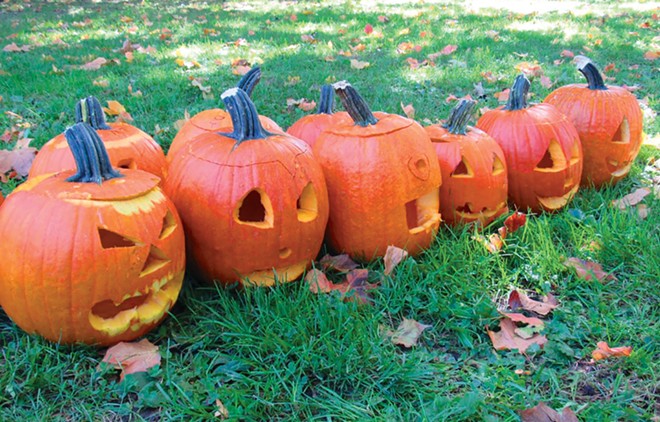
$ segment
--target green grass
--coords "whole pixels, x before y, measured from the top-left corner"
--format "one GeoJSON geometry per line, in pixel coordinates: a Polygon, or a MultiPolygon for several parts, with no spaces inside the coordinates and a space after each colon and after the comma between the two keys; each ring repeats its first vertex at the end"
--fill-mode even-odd
{"type": "MultiPolygon", "coordinates": [[[[613,188],[581,191],[570,206],[587,216],[579,221],[567,211],[536,217],[509,239],[503,253],[492,255],[472,239],[472,228],[442,229],[432,247],[416,260],[407,260],[374,291],[373,307],[342,302],[337,295],[313,295],[302,283],[241,291],[203,287],[190,278],[169,318],[148,336],[164,355],[161,366],[118,383],[116,371],[98,367],[104,351],[89,347],[56,345],[22,332],[0,310],[0,420],[213,420],[216,399],[222,400],[233,420],[518,420],[517,412],[545,400],[552,408],[572,407],[582,420],[648,420],[660,414],[660,217],[658,199],[647,198],[651,213],[643,222],[608,205],[640,185],[645,162],[660,156],[658,149],[645,145],[630,176],[613,188]],[[497,327],[498,304],[512,287],[544,293],[552,291],[561,302],[546,326],[547,347],[525,354],[493,350],[485,329],[497,327]],[[380,326],[396,327],[404,316],[432,326],[413,349],[398,348],[381,335],[380,326]],[[582,281],[561,264],[569,256],[594,259],[619,278],[606,284],[582,281]],[[631,357],[589,364],[590,354],[599,340],[634,347],[631,357]],[[604,246],[595,252],[584,248],[596,239],[604,246]]],[[[585,2],[576,12],[591,7],[592,13],[542,12],[526,15],[493,10],[470,11],[456,4],[424,3],[360,6],[360,2],[333,3],[319,2],[282,3],[224,2],[177,3],[146,1],[140,2],[93,3],[87,2],[1,3],[0,47],[12,43],[34,45],[29,53],[0,53],[0,132],[14,124],[7,110],[21,115],[38,147],[71,124],[74,102],[87,95],[121,102],[135,119],[133,124],[154,135],[156,125],[166,129],[154,137],[166,148],[176,133],[173,123],[185,115],[218,106],[221,92],[238,81],[229,68],[232,59],[243,58],[262,65],[263,79],[253,94],[258,110],[286,128],[305,113],[297,109],[286,111],[286,98],[317,99],[320,84],[347,78],[377,110],[400,113],[400,102],[413,104],[420,122],[444,119],[452,106],[444,98],[472,93],[474,83],[482,82],[489,95],[510,86],[520,61],[538,62],[555,86],[582,81],[569,59],[554,66],[563,49],[586,53],[601,67],[616,62],[615,84],[640,85],[637,97],[647,99],[649,110],[659,109],[657,63],[642,58],[652,47],[658,26],[648,11],[623,10],[611,2],[585,2]],[[421,61],[450,43],[458,46],[456,53],[438,58],[436,66],[410,70],[404,59],[411,56],[421,61]],[[157,49],[152,55],[137,53],[129,64],[118,51],[125,39],[157,49]],[[356,57],[372,64],[364,70],[350,69],[349,59],[336,54],[360,43],[367,48],[356,57]],[[186,46],[202,67],[187,70],[175,64],[175,50],[186,46]],[[190,85],[189,76],[208,78],[216,99],[204,100],[199,90],[190,85]],[[122,62],[90,72],[73,68],[100,56],[122,62]],[[423,46],[421,51],[397,55],[396,46],[406,41],[423,46]],[[488,84],[481,74],[488,71],[502,79],[488,84]],[[367,22],[384,37],[365,36],[367,22]],[[163,27],[173,31],[170,42],[159,39],[163,27]],[[301,34],[314,34],[316,44],[302,43],[301,34]],[[92,85],[97,79],[108,79],[108,88],[92,85]],[[136,98],[128,92],[129,84],[144,95],[136,98]],[[204,36],[203,28],[215,29],[219,36],[204,36]],[[379,23],[378,15],[388,15],[390,23],[379,23]],[[499,42],[488,36],[490,30],[499,32],[499,42]],[[238,38],[246,39],[250,45],[234,46],[238,38]],[[291,76],[300,76],[299,84],[287,84],[291,76]],[[51,44],[58,37],[69,46],[51,44]],[[154,24],[143,25],[143,14],[154,24]],[[122,15],[135,22],[121,22],[122,15]]],[[[660,124],[650,113],[644,128],[650,137],[659,136],[660,124]]],[[[533,101],[539,101],[551,91],[532,81],[533,101]]],[[[368,264],[374,281],[380,278],[382,262],[368,264]]],[[[6,195],[19,183],[12,179],[1,187],[6,195]]],[[[497,101],[491,95],[478,106],[496,107],[497,101]]]]}

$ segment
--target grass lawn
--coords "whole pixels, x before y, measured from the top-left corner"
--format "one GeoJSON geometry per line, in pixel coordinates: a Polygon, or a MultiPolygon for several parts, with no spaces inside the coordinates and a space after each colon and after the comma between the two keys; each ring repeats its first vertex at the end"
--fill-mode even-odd
{"type": "MultiPolygon", "coordinates": [[[[262,66],[263,78],[252,95],[257,108],[285,128],[307,113],[296,107],[287,107],[287,99],[317,100],[321,84],[348,79],[377,110],[402,114],[401,104],[413,104],[416,119],[426,125],[444,118],[456,103],[447,97],[476,96],[475,85],[481,82],[486,94],[477,107],[497,107],[495,94],[509,87],[521,68],[541,66],[532,82],[532,102],[539,102],[556,86],[583,81],[568,53],[589,55],[613,84],[631,86],[644,105],[646,137],[657,145],[644,145],[630,175],[613,188],[581,190],[565,211],[531,217],[525,227],[509,237],[501,253],[492,254],[473,239],[474,228],[442,228],[431,248],[416,259],[407,259],[373,291],[373,306],[342,301],[337,295],[315,295],[301,282],[266,289],[230,290],[204,286],[189,278],[171,315],[147,337],[161,349],[162,365],[118,382],[118,371],[99,366],[104,350],[90,347],[57,345],[24,333],[0,310],[0,420],[219,420],[217,400],[224,404],[231,420],[518,420],[518,412],[543,401],[556,410],[568,406],[583,420],[659,420],[660,409],[660,201],[651,194],[643,201],[651,210],[645,220],[610,204],[646,183],[645,166],[659,157],[660,124],[654,114],[660,107],[659,61],[644,58],[660,51],[658,8],[647,2],[629,5],[601,1],[535,2],[534,10],[489,9],[487,1],[459,2],[278,2],[54,1],[13,1],[0,3],[0,45],[30,46],[21,52],[0,51],[0,132],[18,126],[37,148],[72,124],[74,103],[87,95],[120,102],[133,117],[133,122],[167,148],[177,131],[175,122],[205,109],[221,107],[220,93],[238,82],[231,63],[239,59],[262,66]],[[486,329],[496,329],[508,293],[513,287],[537,294],[553,293],[560,303],[545,323],[546,346],[526,351],[494,351],[486,329]],[[398,347],[382,334],[382,327],[395,328],[404,317],[430,325],[413,348],[398,347]],[[566,256],[594,260],[617,277],[609,282],[584,281],[562,264],[566,256]],[[630,357],[589,363],[597,341],[634,348],[630,357]],[[111,62],[95,71],[80,68],[100,56],[111,62]],[[121,50],[126,39],[143,47],[127,57],[121,50]],[[351,58],[370,64],[362,70],[351,67],[351,58]],[[432,56],[449,45],[457,46],[454,52],[432,56]],[[195,80],[212,89],[207,94],[191,83],[195,80]]],[[[381,280],[383,265],[381,260],[367,264],[372,280],[381,280]]],[[[5,196],[23,180],[14,178],[1,185],[5,196]]],[[[13,142],[0,142],[0,148],[13,149],[13,142]]]]}

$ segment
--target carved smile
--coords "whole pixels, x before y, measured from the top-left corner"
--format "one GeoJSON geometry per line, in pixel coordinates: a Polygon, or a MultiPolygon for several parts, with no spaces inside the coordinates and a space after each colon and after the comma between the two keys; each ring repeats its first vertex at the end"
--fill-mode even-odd
{"type": "Polygon", "coordinates": [[[277,282],[282,283],[294,281],[306,270],[310,262],[311,261],[307,260],[302,262],[288,266],[279,268],[275,268],[268,270],[264,270],[256,271],[246,275],[241,276],[244,285],[249,286],[272,286],[277,282]]]}
{"type": "Polygon", "coordinates": [[[617,177],[622,177],[626,175],[630,170],[632,166],[632,162],[627,163],[629,164],[621,163],[610,158],[607,162],[607,167],[612,176],[617,177]],[[623,167],[620,166],[623,165],[623,167]]]}
{"type": "Polygon", "coordinates": [[[481,211],[477,212],[472,211],[471,203],[466,203],[464,206],[456,208],[455,213],[458,216],[463,219],[469,220],[482,218],[487,219],[495,216],[503,210],[506,205],[506,202],[500,202],[495,209],[491,210],[484,207],[481,211]]]}
{"type": "Polygon", "coordinates": [[[405,204],[406,210],[406,216],[409,233],[412,235],[424,232],[428,233],[438,228],[441,221],[441,216],[439,212],[439,193],[436,188],[435,190],[421,197],[409,202],[405,204]]]}
{"type": "Polygon", "coordinates": [[[549,210],[555,210],[560,208],[566,205],[575,194],[580,186],[576,184],[571,190],[562,196],[550,197],[543,197],[537,196],[539,203],[545,208],[549,210]]]}

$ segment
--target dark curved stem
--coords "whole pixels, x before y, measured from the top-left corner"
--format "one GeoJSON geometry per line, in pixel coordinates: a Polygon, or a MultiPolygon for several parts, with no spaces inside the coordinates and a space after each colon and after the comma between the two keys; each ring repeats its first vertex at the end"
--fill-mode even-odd
{"type": "Polygon", "coordinates": [[[513,111],[516,110],[521,110],[527,108],[527,97],[529,90],[530,86],[530,82],[523,74],[519,74],[516,78],[510,90],[509,97],[505,110],[513,111]]]}
{"type": "Polygon", "coordinates": [[[231,88],[223,93],[221,97],[225,104],[227,112],[231,115],[234,131],[231,133],[221,133],[221,135],[234,139],[236,142],[235,148],[240,144],[245,141],[256,139],[263,139],[273,135],[262,127],[257,110],[246,92],[238,88],[231,88]]]}
{"type": "Polygon", "coordinates": [[[317,114],[327,114],[332,115],[334,111],[334,91],[332,85],[323,85],[321,88],[321,92],[320,99],[318,107],[317,114]]]}
{"type": "Polygon", "coordinates": [[[375,125],[378,121],[373,114],[365,101],[349,83],[345,81],[341,81],[333,84],[333,87],[336,93],[339,97],[344,107],[356,124],[363,127],[371,125],[375,125]]]}
{"type": "Polygon", "coordinates": [[[594,64],[589,58],[582,56],[576,56],[577,69],[586,77],[588,84],[588,88],[592,90],[607,90],[602,75],[594,64]]]}
{"type": "Polygon", "coordinates": [[[253,90],[260,81],[261,77],[261,70],[258,66],[254,66],[246,73],[243,76],[238,82],[237,87],[241,89],[246,92],[248,96],[251,96],[253,90]]]}
{"type": "Polygon", "coordinates": [[[444,125],[441,125],[445,128],[452,134],[459,135],[465,135],[467,132],[467,124],[470,119],[476,103],[474,100],[462,99],[451,111],[448,119],[444,125]]]}
{"type": "Polygon", "coordinates": [[[107,130],[112,128],[107,125],[102,107],[98,99],[93,96],[88,96],[88,97],[79,101],[76,105],[75,111],[76,119],[76,123],[84,122],[89,124],[96,130],[107,130]]]}
{"type": "Polygon", "coordinates": [[[104,181],[119,177],[123,177],[123,175],[114,169],[111,164],[105,147],[101,139],[93,128],[86,123],[80,122],[71,127],[67,128],[64,133],[76,163],[77,173],[65,180],[71,182],[94,183],[100,184],[104,181]]]}

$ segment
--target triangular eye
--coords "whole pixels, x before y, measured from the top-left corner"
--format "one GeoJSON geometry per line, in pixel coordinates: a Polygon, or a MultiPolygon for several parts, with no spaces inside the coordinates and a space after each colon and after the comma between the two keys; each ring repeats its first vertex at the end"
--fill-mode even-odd
{"type": "Polygon", "coordinates": [[[159,235],[159,239],[162,240],[168,236],[174,231],[177,226],[176,220],[174,216],[169,209],[163,219],[163,223],[161,231],[159,235]]]}
{"type": "Polygon", "coordinates": [[[251,225],[260,228],[268,228],[273,227],[273,213],[271,201],[266,193],[262,190],[258,188],[248,192],[238,204],[234,212],[234,220],[241,224],[251,225]]]}
{"type": "Polygon", "coordinates": [[[473,177],[474,173],[472,169],[465,159],[465,157],[462,157],[461,161],[459,163],[451,174],[451,177],[473,177]]]}
{"type": "Polygon", "coordinates": [[[564,155],[563,151],[560,145],[557,141],[553,139],[550,143],[544,155],[537,165],[535,170],[548,171],[553,171],[560,170],[566,168],[566,159],[564,155]]]}
{"type": "Polygon", "coordinates": [[[503,163],[500,158],[496,155],[494,153],[493,158],[493,165],[492,174],[494,175],[498,175],[504,172],[505,171],[505,167],[503,163]]]}
{"type": "Polygon", "coordinates": [[[572,164],[576,164],[580,159],[580,150],[581,148],[577,141],[575,142],[574,142],[572,147],[571,150],[571,156],[570,163],[572,164]]]}
{"type": "Polygon", "coordinates": [[[297,206],[297,217],[300,222],[309,222],[314,220],[318,215],[318,203],[316,194],[312,183],[310,182],[304,187],[302,192],[297,201],[296,208],[297,206]]]}
{"type": "Polygon", "coordinates": [[[149,253],[141,271],[140,277],[143,277],[154,272],[168,264],[170,260],[164,252],[158,248],[153,245],[151,245],[149,253]]]}
{"type": "Polygon", "coordinates": [[[630,132],[628,120],[625,117],[622,122],[614,136],[611,142],[622,143],[630,143],[630,132]]]}
{"type": "Polygon", "coordinates": [[[142,243],[136,240],[123,235],[116,232],[99,227],[98,230],[99,238],[103,249],[118,248],[133,247],[138,246],[142,246],[142,243]]]}

